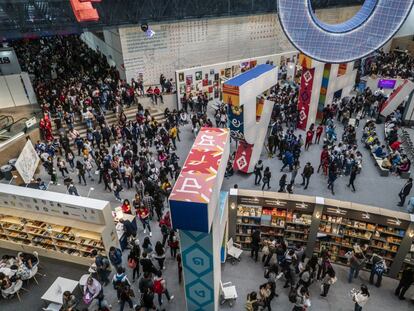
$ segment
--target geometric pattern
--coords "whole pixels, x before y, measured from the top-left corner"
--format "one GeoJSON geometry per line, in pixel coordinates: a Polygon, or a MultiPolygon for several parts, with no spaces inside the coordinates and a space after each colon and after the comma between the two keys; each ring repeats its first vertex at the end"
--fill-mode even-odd
{"type": "Polygon", "coordinates": [[[412,0],[366,0],[358,13],[346,22],[340,24],[334,25],[327,24],[320,21],[312,10],[311,0],[278,0],[278,13],[280,22],[287,37],[296,48],[308,56],[316,60],[327,63],[343,63],[362,58],[381,48],[384,44],[390,40],[401,27],[411,11],[414,1],[412,0]]]}
{"type": "Polygon", "coordinates": [[[183,262],[183,268],[185,284],[185,290],[187,302],[187,310],[214,311],[214,286],[213,255],[212,257],[213,245],[212,232],[208,233],[179,230],[181,246],[181,251],[183,262]]]}

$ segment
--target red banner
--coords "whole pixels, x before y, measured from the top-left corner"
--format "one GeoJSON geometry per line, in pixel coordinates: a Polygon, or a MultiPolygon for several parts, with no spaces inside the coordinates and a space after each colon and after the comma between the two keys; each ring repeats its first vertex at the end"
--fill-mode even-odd
{"type": "Polygon", "coordinates": [[[311,99],[315,68],[310,69],[305,69],[302,74],[301,81],[300,89],[299,93],[298,106],[299,115],[298,126],[299,129],[306,130],[309,110],[311,99]]]}
{"type": "Polygon", "coordinates": [[[248,143],[244,141],[240,141],[236,153],[233,165],[233,169],[246,173],[248,173],[248,171],[252,154],[253,148],[254,145],[248,143]]]}

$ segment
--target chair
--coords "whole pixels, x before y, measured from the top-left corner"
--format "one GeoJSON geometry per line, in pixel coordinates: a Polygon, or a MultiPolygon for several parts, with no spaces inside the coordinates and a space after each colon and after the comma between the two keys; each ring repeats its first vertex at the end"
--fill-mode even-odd
{"type": "MultiPolygon", "coordinates": [[[[43,268],[40,264],[40,261],[39,256],[37,251],[34,251],[33,254],[37,259],[37,261],[36,265],[33,266],[32,271],[33,269],[33,268],[37,267],[37,271],[35,275],[39,275],[43,277],[46,277],[46,274],[40,274],[42,273],[38,272],[38,269],[42,269],[43,268]]],[[[35,278],[36,283],[38,284],[37,280],[35,278]]]]}
{"type": "Polygon", "coordinates": [[[58,311],[60,310],[62,306],[61,304],[51,303],[45,308],[42,308],[42,310],[47,311],[58,311]]]}
{"type": "Polygon", "coordinates": [[[34,265],[32,269],[31,268],[30,273],[28,277],[27,278],[23,278],[20,280],[24,281],[28,281],[27,282],[26,286],[27,285],[30,279],[34,279],[34,280],[38,286],[38,284],[39,284],[37,279],[36,278],[36,274],[38,274],[38,265],[34,265]]]}
{"type": "Polygon", "coordinates": [[[17,296],[19,301],[21,302],[20,293],[19,295],[20,290],[25,289],[21,287],[23,286],[23,280],[17,280],[14,284],[14,285],[4,290],[2,290],[2,294],[3,298],[8,298],[14,295],[16,295],[17,296]]]}
{"type": "Polygon", "coordinates": [[[232,238],[230,238],[230,239],[227,243],[227,251],[228,257],[231,263],[234,265],[235,263],[240,261],[240,257],[243,252],[243,251],[240,244],[234,243],[232,238]]]}
{"type": "Polygon", "coordinates": [[[232,307],[234,302],[237,298],[238,297],[236,289],[236,287],[230,282],[222,283],[220,280],[221,297],[220,304],[222,305],[226,302],[228,301],[229,302],[229,306],[232,307]]]}

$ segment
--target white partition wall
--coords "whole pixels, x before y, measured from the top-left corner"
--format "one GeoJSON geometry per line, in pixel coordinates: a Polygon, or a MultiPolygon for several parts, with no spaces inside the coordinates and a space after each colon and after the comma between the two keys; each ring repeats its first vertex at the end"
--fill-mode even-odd
{"type": "Polygon", "coordinates": [[[37,103],[36,97],[28,75],[27,73],[23,73],[19,74],[8,75],[4,76],[0,76],[0,109],[7,108],[15,107],[33,104],[37,103]]]}

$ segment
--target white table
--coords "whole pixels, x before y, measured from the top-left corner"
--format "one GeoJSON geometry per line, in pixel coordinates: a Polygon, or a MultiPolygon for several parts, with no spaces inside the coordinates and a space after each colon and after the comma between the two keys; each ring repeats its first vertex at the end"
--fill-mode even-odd
{"type": "Polygon", "coordinates": [[[78,284],[78,281],[67,279],[62,277],[58,277],[44,294],[41,298],[43,300],[59,304],[63,304],[63,299],[62,301],[63,294],[66,290],[72,293],[78,284]]]}

